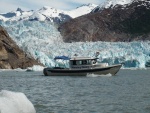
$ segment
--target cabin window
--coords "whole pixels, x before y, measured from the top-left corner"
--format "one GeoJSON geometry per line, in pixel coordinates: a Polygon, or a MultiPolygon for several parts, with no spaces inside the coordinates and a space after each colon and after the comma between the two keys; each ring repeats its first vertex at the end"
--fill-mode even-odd
{"type": "Polygon", "coordinates": [[[91,60],[72,60],[71,63],[71,65],[91,65],[91,60]]]}
{"type": "Polygon", "coordinates": [[[88,64],[90,65],[91,64],[91,60],[88,60],[88,64]]]}
{"type": "Polygon", "coordinates": [[[78,65],[82,65],[82,61],[78,61],[78,65]]]}
{"type": "Polygon", "coordinates": [[[82,63],[83,65],[87,64],[87,60],[83,60],[82,63]]]}
{"type": "Polygon", "coordinates": [[[73,60],[73,65],[77,65],[75,60],[73,60]]]}
{"type": "Polygon", "coordinates": [[[96,64],[97,60],[95,59],[96,60],[92,60],[92,64],[96,64]]]}

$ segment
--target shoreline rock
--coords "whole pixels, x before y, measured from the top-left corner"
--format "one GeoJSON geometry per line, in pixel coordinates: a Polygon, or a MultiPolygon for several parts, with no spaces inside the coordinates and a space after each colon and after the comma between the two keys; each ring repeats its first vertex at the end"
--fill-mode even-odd
{"type": "Polygon", "coordinates": [[[9,36],[6,30],[1,26],[0,27],[0,69],[13,69],[20,68],[24,69],[28,67],[32,67],[34,65],[42,65],[41,63],[37,63],[39,62],[37,61],[33,58],[32,57],[28,57],[24,52],[24,51],[19,48],[16,44],[9,36]]]}

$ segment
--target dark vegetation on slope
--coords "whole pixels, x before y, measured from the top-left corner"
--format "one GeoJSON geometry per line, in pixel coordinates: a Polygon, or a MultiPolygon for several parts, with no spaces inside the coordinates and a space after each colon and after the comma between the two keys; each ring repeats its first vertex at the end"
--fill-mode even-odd
{"type": "Polygon", "coordinates": [[[131,41],[144,40],[142,41],[150,40],[150,5],[149,0],[142,1],[138,0],[135,0],[130,4],[122,6],[123,5],[118,5],[106,9],[106,8],[99,10],[95,8],[90,14],[79,17],[75,19],[69,20],[71,21],[66,22],[59,27],[59,30],[61,33],[65,42],[69,42],[88,41],[113,41],[111,42],[118,41],[131,41]]]}

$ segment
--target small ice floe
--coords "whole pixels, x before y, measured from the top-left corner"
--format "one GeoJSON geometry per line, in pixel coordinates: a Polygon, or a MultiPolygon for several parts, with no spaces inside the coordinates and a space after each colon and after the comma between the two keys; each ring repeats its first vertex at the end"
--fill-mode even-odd
{"type": "Polygon", "coordinates": [[[137,68],[131,67],[133,68],[120,68],[123,70],[134,70],[132,71],[137,70],[145,70],[149,69],[144,67],[142,68],[137,68]]]}
{"type": "Polygon", "coordinates": [[[17,92],[13,92],[5,90],[2,90],[0,93],[0,113],[36,113],[35,109],[33,105],[27,98],[23,93],[17,92]]]}
{"type": "Polygon", "coordinates": [[[32,67],[29,67],[25,70],[28,72],[33,72],[33,71],[32,67]]]}
{"type": "Polygon", "coordinates": [[[7,71],[12,71],[14,69],[0,69],[0,72],[7,71]]]}
{"type": "Polygon", "coordinates": [[[25,70],[28,72],[37,71],[43,71],[44,67],[39,65],[34,65],[33,67],[29,67],[25,70]]]}
{"type": "Polygon", "coordinates": [[[88,74],[85,76],[90,77],[111,77],[113,75],[109,74],[104,75],[102,74],[103,75],[95,74],[88,74]]]}
{"type": "Polygon", "coordinates": [[[15,69],[12,70],[19,72],[22,71],[25,71],[25,69],[17,68],[15,69]]]}

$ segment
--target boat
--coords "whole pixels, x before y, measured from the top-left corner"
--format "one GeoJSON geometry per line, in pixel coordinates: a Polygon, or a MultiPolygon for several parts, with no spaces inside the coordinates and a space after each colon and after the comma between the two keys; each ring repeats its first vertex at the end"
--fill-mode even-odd
{"type": "Polygon", "coordinates": [[[92,74],[105,75],[109,74],[113,75],[117,75],[116,74],[120,69],[122,65],[123,64],[109,65],[106,63],[97,63],[97,59],[99,58],[93,57],[76,57],[70,58],[66,56],[57,56],[53,59],[56,60],[68,60],[69,62],[69,68],[65,67],[56,66],[52,68],[48,67],[49,68],[44,68],[43,71],[44,75],[47,76],[86,76],[88,74],[92,74]]]}

